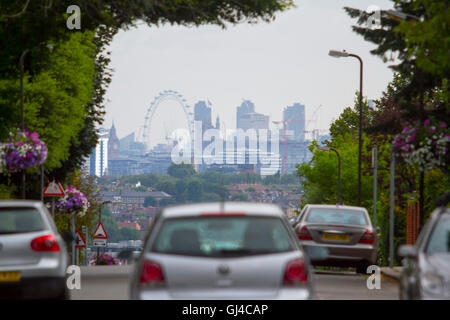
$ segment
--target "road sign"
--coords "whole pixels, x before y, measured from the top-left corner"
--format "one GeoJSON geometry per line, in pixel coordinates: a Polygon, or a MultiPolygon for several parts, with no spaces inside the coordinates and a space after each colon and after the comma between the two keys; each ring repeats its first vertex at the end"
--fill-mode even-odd
{"type": "Polygon", "coordinates": [[[60,183],[56,183],[55,181],[51,181],[48,185],[43,191],[43,195],[46,196],[64,196],[65,194],[64,190],[61,185],[60,183]]]}
{"type": "Polygon", "coordinates": [[[94,239],[93,242],[93,246],[96,247],[106,247],[107,245],[107,240],[105,239],[94,239]]]}
{"type": "Polygon", "coordinates": [[[81,231],[76,230],[75,235],[75,246],[76,248],[85,247],[86,243],[85,240],[80,232],[81,231]]]}
{"type": "Polygon", "coordinates": [[[107,239],[108,237],[106,231],[101,222],[100,221],[94,233],[94,235],[93,237],[97,239],[107,239]]]}

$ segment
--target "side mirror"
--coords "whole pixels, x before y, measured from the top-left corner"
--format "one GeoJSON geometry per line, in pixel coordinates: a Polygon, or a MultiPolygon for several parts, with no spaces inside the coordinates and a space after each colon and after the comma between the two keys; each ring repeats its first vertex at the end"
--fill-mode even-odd
{"type": "Polygon", "coordinates": [[[65,242],[69,243],[70,245],[75,239],[75,238],[72,232],[70,231],[63,231],[61,235],[61,236],[65,242]]]}
{"type": "Polygon", "coordinates": [[[121,251],[120,251],[117,257],[120,260],[127,260],[132,257],[133,253],[133,250],[131,249],[126,249],[121,251]]]}
{"type": "Polygon", "coordinates": [[[323,261],[327,259],[329,254],[328,249],[327,249],[323,247],[314,247],[306,246],[308,247],[304,247],[306,253],[309,257],[311,261],[323,261]]]}
{"type": "Polygon", "coordinates": [[[403,245],[399,247],[398,251],[398,255],[402,258],[406,258],[413,259],[417,258],[418,252],[417,254],[417,250],[414,246],[410,245],[403,245]]]}

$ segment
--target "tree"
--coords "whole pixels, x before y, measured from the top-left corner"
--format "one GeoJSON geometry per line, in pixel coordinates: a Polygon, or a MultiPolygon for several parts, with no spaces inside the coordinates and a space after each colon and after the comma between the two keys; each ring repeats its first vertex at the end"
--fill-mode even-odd
{"type": "Polygon", "coordinates": [[[184,179],[192,176],[196,173],[192,164],[185,164],[183,163],[178,165],[176,164],[172,164],[167,170],[168,174],[173,177],[181,179],[184,179]]]}
{"type": "Polygon", "coordinates": [[[104,109],[103,102],[105,91],[111,80],[111,71],[108,67],[110,54],[104,50],[120,28],[125,29],[135,26],[137,21],[144,21],[150,26],[159,26],[167,23],[188,26],[198,26],[208,24],[216,24],[225,28],[226,24],[235,24],[243,22],[255,23],[259,21],[270,21],[274,19],[275,14],[293,7],[292,0],[272,0],[240,2],[233,1],[185,0],[154,1],[138,0],[131,3],[118,0],[79,0],[69,1],[25,0],[21,1],[5,0],[0,3],[0,87],[0,140],[4,139],[11,128],[19,123],[18,105],[19,103],[18,86],[19,69],[17,63],[19,58],[24,51],[29,49],[25,64],[26,105],[27,125],[31,129],[36,128],[41,137],[47,138],[50,145],[47,167],[47,174],[62,181],[75,169],[80,167],[98,141],[97,126],[103,123],[104,109]],[[70,5],[76,5],[81,8],[82,22],[82,32],[67,29],[65,24],[70,15],[66,11],[70,5]],[[52,45],[61,55],[57,56],[48,50],[48,45],[52,45]],[[55,137],[59,134],[61,139],[60,144],[53,144],[55,137]],[[79,70],[72,71],[73,65],[77,65],[79,70]],[[41,120],[33,123],[33,119],[41,120]]]}
{"type": "Polygon", "coordinates": [[[145,196],[144,203],[144,207],[148,207],[150,206],[155,207],[157,204],[157,200],[154,198],[150,196],[146,197],[145,196]]]}
{"type": "MultiPolygon", "coordinates": [[[[353,26],[354,31],[377,46],[370,53],[383,57],[384,61],[389,53],[396,54],[400,63],[391,66],[398,74],[398,78],[394,80],[394,85],[390,87],[389,95],[378,104],[379,112],[375,127],[371,128],[373,132],[387,132],[399,134],[402,128],[409,122],[418,123],[420,128],[425,121],[431,119],[442,121],[447,124],[450,119],[448,104],[449,93],[448,86],[448,79],[449,69],[448,54],[450,39],[448,24],[449,18],[448,1],[440,0],[435,1],[427,0],[396,0],[394,4],[395,9],[416,18],[408,20],[399,21],[395,18],[387,16],[381,18],[381,27],[373,29],[360,26],[369,20],[369,13],[356,9],[344,7],[348,14],[354,18],[358,18],[358,26],[353,26]]],[[[425,171],[420,169],[418,182],[419,190],[420,224],[422,227],[424,222],[425,193],[425,171]]]]}

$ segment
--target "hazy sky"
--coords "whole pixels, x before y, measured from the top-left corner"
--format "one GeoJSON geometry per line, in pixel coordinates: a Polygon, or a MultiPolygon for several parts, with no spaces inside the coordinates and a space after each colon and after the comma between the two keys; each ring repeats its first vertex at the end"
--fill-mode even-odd
{"type": "MultiPolygon", "coordinates": [[[[380,58],[373,56],[369,52],[374,46],[352,31],[350,27],[356,23],[343,10],[344,6],[366,9],[372,4],[384,9],[392,8],[392,1],[360,0],[347,1],[333,0],[297,0],[297,8],[278,14],[275,22],[252,25],[244,24],[230,27],[224,30],[216,26],[203,26],[196,29],[176,26],[152,27],[142,24],[138,28],[120,32],[114,39],[111,46],[112,56],[111,67],[115,70],[107,95],[105,127],[109,128],[113,120],[120,138],[142,127],[147,109],[151,102],[161,91],[169,89],[179,91],[186,99],[188,104],[192,106],[199,100],[209,99],[212,104],[213,123],[219,114],[222,125],[234,129],[236,108],[245,99],[253,100],[257,112],[269,115],[270,121],[281,120],[283,108],[299,101],[306,106],[306,119],[310,119],[315,109],[321,104],[318,124],[310,122],[307,128],[327,129],[331,121],[336,118],[345,107],[353,104],[355,92],[359,87],[359,62],[353,58],[331,58],[328,54],[329,49],[345,50],[360,55],[364,62],[364,96],[370,99],[378,99],[392,77],[392,72],[380,58]]],[[[168,101],[160,105],[151,124],[151,145],[161,141],[176,128],[187,126],[183,111],[177,103],[168,101]]]]}

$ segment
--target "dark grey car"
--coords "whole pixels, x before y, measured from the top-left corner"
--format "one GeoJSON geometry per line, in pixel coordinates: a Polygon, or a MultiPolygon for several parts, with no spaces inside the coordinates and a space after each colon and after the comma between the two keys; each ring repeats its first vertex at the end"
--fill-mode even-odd
{"type": "Polygon", "coordinates": [[[298,238],[305,249],[312,248],[326,248],[328,252],[328,259],[312,262],[316,265],[346,267],[355,267],[358,273],[366,273],[369,265],[376,264],[377,259],[378,243],[377,233],[378,229],[372,226],[367,210],[361,207],[338,205],[315,205],[309,204],[303,209],[298,218],[298,222],[293,226],[298,238]]]}
{"type": "Polygon", "coordinates": [[[400,278],[399,291],[400,295],[400,299],[450,299],[450,209],[436,209],[431,215],[421,232],[415,246],[408,245],[404,245],[399,248],[399,256],[404,258],[402,262],[404,267],[400,278]]]}

